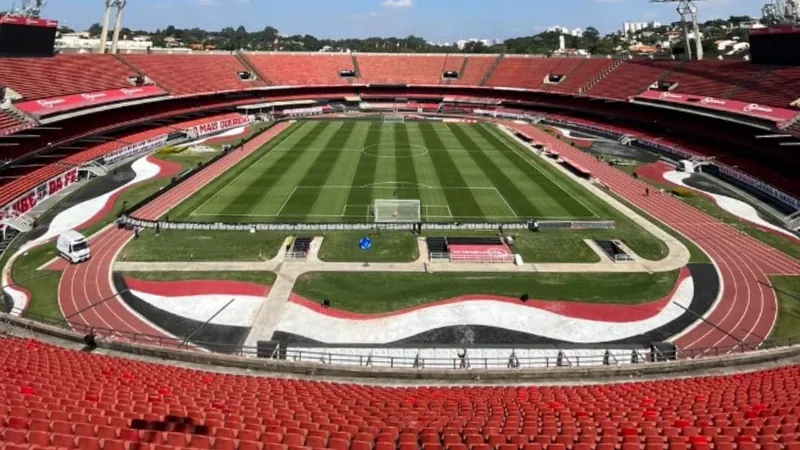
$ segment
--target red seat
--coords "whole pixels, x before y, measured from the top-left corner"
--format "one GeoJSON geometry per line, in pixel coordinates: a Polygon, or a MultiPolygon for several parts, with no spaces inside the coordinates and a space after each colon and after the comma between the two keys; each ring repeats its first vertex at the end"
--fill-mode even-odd
{"type": "Polygon", "coordinates": [[[102,443],[102,450],[126,450],[126,442],[112,439],[104,439],[100,442],[102,443]]]}
{"type": "Polygon", "coordinates": [[[0,434],[5,442],[20,444],[26,443],[26,433],[24,430],[7,428],[8,429],[2,430],[2,434],[0,434]]]}

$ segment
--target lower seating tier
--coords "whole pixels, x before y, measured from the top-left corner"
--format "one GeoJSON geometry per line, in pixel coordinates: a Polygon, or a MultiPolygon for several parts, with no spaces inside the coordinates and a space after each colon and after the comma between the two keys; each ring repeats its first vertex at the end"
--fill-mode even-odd
{"type": "Polygon", "coordinates": [[[358,450],[799,450],[800,365],[740,374],[598,385],[544,386],[385,387],[209,372],[64,349],[32,340],[2,337],[0,341],[0,444],[5,449],[44,447],[90,450],[162,450],[178,448],[260,450],[323,449],[358,450]]]}

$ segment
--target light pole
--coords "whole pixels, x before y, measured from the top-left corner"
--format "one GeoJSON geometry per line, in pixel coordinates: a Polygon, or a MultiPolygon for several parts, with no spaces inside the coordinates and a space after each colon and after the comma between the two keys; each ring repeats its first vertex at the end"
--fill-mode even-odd
{"type": "Polygon", "coordinates": [[[687,60],[691,60],[692,56],[691,43],[689,28],[691,22],[695,38],[697,59],[702,61],[703,57],[702,40],[700,35],[699,26],[697,18],[697,7],[694,2],[703,0],[650,0],[651,3],[678,3],[677,11],[681,19],[686,45],[686,54],[687,60]]]}

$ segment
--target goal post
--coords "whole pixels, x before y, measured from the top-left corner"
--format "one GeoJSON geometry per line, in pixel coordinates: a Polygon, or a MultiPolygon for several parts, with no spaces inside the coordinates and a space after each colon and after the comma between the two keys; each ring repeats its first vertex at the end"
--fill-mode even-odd
{"type": "Polygon", "coordinates": [[[421,221],[421,200],[380,199],[375,199],[373,209],[374,221],[377,223],[416,223],[421,221]]]}
{"type": "Polygon", "coordinates": [[[382,123],[386,124],[391,123],[405,123],[405,116],[401,114],[391,114],[383,113],[385,114],[381,114],[382,123]]]}

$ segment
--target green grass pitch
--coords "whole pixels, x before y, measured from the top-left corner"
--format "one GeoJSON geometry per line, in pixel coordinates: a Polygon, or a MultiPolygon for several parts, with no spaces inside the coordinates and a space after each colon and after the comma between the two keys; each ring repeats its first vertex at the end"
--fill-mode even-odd
{"type": "Polygon", "coordinates": [[[374,221],[372,207],[375,199],[420,199],[422,220],[429,222],[474,221],[518,221],[528,219],[546,219],[587,220],[601,218],[592,210],[590,202],[572,194],[558,174],[544,168],[528,151],[491,124],[430,123],[418,122],[386,124],[375,121],[299,121],[273,140],[179,206],[170,216],[174,219],[207,222],[368,222],[374,221]]]}

